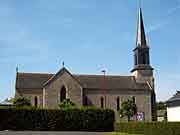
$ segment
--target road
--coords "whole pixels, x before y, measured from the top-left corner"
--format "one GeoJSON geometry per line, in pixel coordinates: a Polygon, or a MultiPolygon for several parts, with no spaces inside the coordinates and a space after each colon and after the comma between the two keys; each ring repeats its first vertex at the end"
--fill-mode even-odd
{"type": "Polygon", "coordinates": [[[0,135],[104,135],[104,133],[94,132],[52,132],[46,131],[48,132],[42,131],[34,131],[36,132],[28,131],[0,131],[0,135]]]}

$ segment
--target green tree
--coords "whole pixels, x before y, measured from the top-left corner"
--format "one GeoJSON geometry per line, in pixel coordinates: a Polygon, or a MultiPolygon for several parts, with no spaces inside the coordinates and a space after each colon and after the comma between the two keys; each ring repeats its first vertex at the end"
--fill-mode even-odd
{"type": "Polygon", "coordinates": [[[128,99],[128,100],[122,103],[122,107],[119,112],[120,113],[120,117],[126,117],[128,120],[129,122],[132,116],[133,117],[137,112],[137,107],[135,103],[133,97],[132,99],[128,99]]]}
{"type": "Polygon", "coordinates": [[[71,109],[76,107],[75,104],[76,103],[73,103],[70,99],[66,99],[64,100],[62,101],[64,102],[60,102],[58,106],[59,106],[60,109],[71,109]]]}
{"type": "Polygon", "coordinates": [[[7,100],[9,101],[7,102],[14,103],[15,99],[14,97],[10,97],[11,98],[7,100]]]}
{"type": "Polygon", "coordinates": [[[157,110],[166,110],[166,103],[164,102],[160,102],[162,101],[156,103],[157,110]]]}
{"type": "Polygon", "coordinates": [[[164,114],[164,121],[167,121],[167,110],[164,114]]]}
{"type": "Polygon", "coordinates": [[[13,104],[17,107],[31,107],[31,102],[29,98],[25,97],[17,97],[19,98],[14,98],[13,100],[13,104]]]}

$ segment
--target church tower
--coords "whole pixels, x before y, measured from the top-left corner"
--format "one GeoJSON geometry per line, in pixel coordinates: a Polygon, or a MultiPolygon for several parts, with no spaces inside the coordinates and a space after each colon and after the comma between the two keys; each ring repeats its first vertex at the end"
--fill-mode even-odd
{"type": "Polygon", "coordinates": [[[143,21],[143,17],[141,8],[139,8],[138,20],[137,33],[136,42],[136,46],[134,50],[134,67],[132,71],[131,71],[134,77],[135,76],[137,82],[142,83],[148,83],[149,86],[153,89],[154,89],[154,82],[153,73],[153,69],[150,64],[149,47],[146,40],[146,36],[143,21]]]}
{"type": "Polygon", "coordinates": [[[156,121],[157,120],[156,103],[156,97],[154,83],[153,70],[155,70],[151,67],[150,60],[149,51],[149,47],[146,40],[146,36],[143,21],[143,17],[141,8],[139,8],[138,20],[137,33],[136,42],[136,46],[134,50],[134,67],[132,71],[131,71],[133,76],[135,76],[137,84],[138,83],[147,83],[151,89],[151,107],[152,117],[152,121],[156,121]]]}

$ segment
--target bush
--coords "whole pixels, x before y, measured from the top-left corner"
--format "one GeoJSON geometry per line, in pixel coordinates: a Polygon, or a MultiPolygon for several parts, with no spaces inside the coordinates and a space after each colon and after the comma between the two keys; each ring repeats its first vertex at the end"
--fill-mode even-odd
{"type": "Polygon", "coordinates": [[[25,131],[29,130],[36,131],[49,131],[47,130],[54,131],[113,131],[114,129],[114,112],[110,110],[94,109],[69,109],[53,110],[33,109],[0,109],[0,130],[6,130],[25,131]]]}
{"type": "Polygon", "coordinates": [[[13,104],[17,107],[20,108],[24,108],[22,107],[28,108],[26,107],[31,107],[31,102],[29,98],[25,97],[20,97],[12,99],[13,104]]]}
{"type": "Polygon", "coordinates": [[[58,106],[59,106],[60,109],[71,109],[76,108],[75,103],[73,103],[70,99],[67,99],[63,100],[63,102],[60,102],[58,106]]]}
{"type": "Polygon", "coordinates": [[[131,122],[129,123],[120,123],[115,125],[115,131],[118,132],[131,133],[135,134],[152,135],[180,135],[180,123],[173,123],[161,122],[163,123],[158,122],[146,123],[131,122]]]}

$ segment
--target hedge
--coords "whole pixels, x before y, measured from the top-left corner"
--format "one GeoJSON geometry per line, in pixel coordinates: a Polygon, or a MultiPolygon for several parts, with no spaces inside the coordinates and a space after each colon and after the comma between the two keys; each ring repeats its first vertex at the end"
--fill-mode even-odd
{"type": "Polygon", "coordinates": [[[118,132],[128,133],[144,135],[180,135],[180,123],[176,123],[160,122],[145,123],[131,122],[129,123],[120,123],[115,125],[115,131],[118,132]]]}
{"type": "Polygon", "coordinates": [[[0,130],[4,130],[23,131],[113,131],[114,129],[114,112],[111,110],[105,109],[107,110],[99,109],[75,109],[57,110],[53,110],[33,109],[0,109],[0,130]]]}

